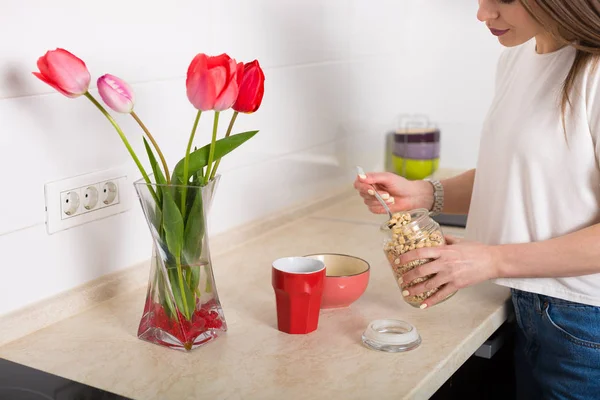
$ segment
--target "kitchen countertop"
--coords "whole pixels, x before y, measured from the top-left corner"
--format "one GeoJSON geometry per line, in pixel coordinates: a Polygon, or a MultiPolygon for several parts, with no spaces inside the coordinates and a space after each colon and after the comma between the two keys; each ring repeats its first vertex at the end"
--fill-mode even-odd
{"type": "MultiPolygon", "coordinates": [[[[462,290],[446,302],[426,310],[415,309],[403,301],[382,250],[382,236],[377,230],[384,217],[370,214],[358,196],[349,196],[339,201],[290,220],[231,249],[213,256],[215,279],[229,329],[226,335],[207,345],[188,353],[166,349],[137,339],[136,335],[147,288],[138,288],[0,347],[0,357],[135,399],[277,399],[283,396],[288,399],[343,399],[386,398],[428,399],[508,317],[510,292],[505,288],[488,283],[462,290]],[[320,252],[346,253],[366,259],[371,265],[371,278],[365,294],[348,308],[322,310],[318,330],[308,335],[288,335],[277,331],[274,296],[270,276],[270,264],[276,258],[320,252]],[[422,345],[411,352],[394,354],[374,351],[362,346],[361,335],[369,321],[382,318],[399,318],[414,324],[422,336],[422,345]]],[[[462,229],[443,228],[445,233],[461,235],[462,229]]]]}

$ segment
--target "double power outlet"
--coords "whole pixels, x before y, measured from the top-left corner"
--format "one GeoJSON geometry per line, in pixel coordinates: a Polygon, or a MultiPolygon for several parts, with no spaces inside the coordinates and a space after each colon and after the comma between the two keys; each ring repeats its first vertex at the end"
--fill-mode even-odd
{"type": "Polygon", "coordinates": [[[115,168],[65,179],[60,181],[52,182],[45,185],[46,213],[46,220],[47,230],[50,234],[79,225],[127,211],[131,206],[133,186],[128,180],[129,171],[125,168],[115,168]]]}

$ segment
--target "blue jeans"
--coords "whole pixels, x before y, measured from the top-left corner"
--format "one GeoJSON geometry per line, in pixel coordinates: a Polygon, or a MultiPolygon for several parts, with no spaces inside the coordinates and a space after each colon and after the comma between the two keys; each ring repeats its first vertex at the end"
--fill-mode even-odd
{"type": "Polygon", "coordinates": [[[589,306],[527,292],[512,290],[512,297],[518,326],[515,351],[517,399],[531,400],[542,399],[600,399],[600,307],[589,306]]]}

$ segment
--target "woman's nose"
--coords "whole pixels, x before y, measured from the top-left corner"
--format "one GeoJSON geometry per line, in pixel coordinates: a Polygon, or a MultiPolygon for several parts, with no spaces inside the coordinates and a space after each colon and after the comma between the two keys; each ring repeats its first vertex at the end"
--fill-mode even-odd
{"type": "Polygon", "coordinates": [[[485,22],[497,19],[499,15],[497,7],[494,0],[479,0],[479,8],[477,13],[477,17],[481,22],[485,22]]]}

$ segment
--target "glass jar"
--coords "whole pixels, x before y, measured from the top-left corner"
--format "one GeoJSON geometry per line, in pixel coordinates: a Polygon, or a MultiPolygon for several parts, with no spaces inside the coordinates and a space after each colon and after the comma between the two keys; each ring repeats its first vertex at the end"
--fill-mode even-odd
{"type": "MultiPolygon", "coordinates": [[[[403,282],[401,278],[404,274],[418,266],[428,263],[434,259],[419,259],[403,265],[400,264],[400,256],[406,252],[425,247],[441,246],[446,244],[442,230],[439,224],[430,217],[428,209],[416,209],[411,211],[395,213],[384,229],[386,236],[384,243],[384,252],[392,269],[395,279],[401,291],[433,278],[434,274],[419,278],[411,282],[403,282]]],[[[418,295],[404,297],[405,302],[419,309],[423,302],[442,288],[438,287],[418,295]]],[[[446,300],[457,292],[453,292],[443,300],[446,300]]]]}

